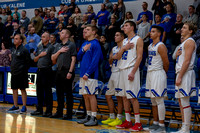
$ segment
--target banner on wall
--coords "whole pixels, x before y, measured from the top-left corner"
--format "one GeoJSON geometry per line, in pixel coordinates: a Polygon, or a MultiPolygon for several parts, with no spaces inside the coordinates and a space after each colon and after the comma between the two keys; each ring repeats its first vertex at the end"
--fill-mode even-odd
{"type": "MultiPolygon", "coordinates": [[[[59,6],[61,3],[66,4],[70,4],[71,2],[71,0],[0,0],[0,7],[2,8],[6,8],[8,5],[11,9],[12,10],[17,7],[17,8],[22,9],[30,9],[35,8],[44,7],[59,6]]],[[[102,3],[105,1],[103,0],[75,0],[75,2],[77,5],[92,4],[102,3]]],[[[112,2],[116,2],[119,0],[109,0],[112,2]]],[[[135,0],[123,0],[126,1],[137,1],[135,0]]]]}
{"type": "MultiPolygon", "coordinates": [[[[36,96],[36,78],[37,74],[35,73],[28,73],[29,88],[26,89],[27,95],[28,96],[36,96]]],[[[12,73],[8,72],[7,83],[7,92],[5,93],[9,94],[13,94],[11,87],[11,74],[12,73]]],[[[18,94],[21,95],[21,91],[18,91],[18,94]]]]}

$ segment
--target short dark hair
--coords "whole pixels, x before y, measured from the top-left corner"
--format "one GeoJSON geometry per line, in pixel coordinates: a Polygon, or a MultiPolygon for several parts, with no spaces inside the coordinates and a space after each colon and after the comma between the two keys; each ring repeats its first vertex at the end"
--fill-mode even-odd
{"type": "Polygon", "coordinates": [[[94,30],[96,34],[98,32],[98,28],[97,27],[90,24],[89,24],[85,26],[87,27],[91,27],[93,32],[94,30]]]}
{"type": "Polygon", "coordinates": [[[156,13],[155,16],[157,15],[161,17],[162,19],[162,15],[160,13],[156,13]]]}
{"type": "Polygon", "coordinates": [[[56,34],[52,33],[51,35],[50,33],[50,36],[54,36],[56,39],[56,34]]]}
{"type": "Polygon", "coordinates": [[[119,32],[121,36],[125,37],[125,34],[123,30],[117,30],[116,33],[119,32]]]}
{"type": "Polygon", "coordinates": [[[152,29],[153,28],[157,29],[157,31],[161,33],[161,36],[163,34],[164,30],[161,26],[154,25],[150,28],[152,29]]]}
{"type": "Polygon", "coordinates": [[[35,9],[34,11],[36,11],[40,12],[39,9],[35,9]]]}
{"type": "Polygon", "coordinates": [[[26,13],[26,11],[24,10],[21,11],[26,13]]]}
{"type": "Polygon", "coordinates": [[[142,14],[145,15],[148,20],[148,15],[146,14],[142,14]]]}
{"type": "Polygon", "coordinates": [[[9,45],[8,41],[3,40],[2,42],[4,45],[5,49],[9,49],[10,48],[9,45]]]}
{"type": "Polygon", "coordinates": [[[194,10],[196,8],[192,5],[189,5],[190,8],[191,6],[194,10]]]}
{"type": "Polygon", "coordinates": [[[14,36],[18,36],[17,35],[20,37],[20,41],[21,39],[23,44],[25,38],[24,37],[22,34],[17,34],[14,36]]]}
{"type": "Polygon", "coordinates": [[[136,26],[135,22],[131,21],[126,21],[125,24],[127,23],[131,24],[129,25],[134,27],[134,32],[136,30],[136,26]]]}

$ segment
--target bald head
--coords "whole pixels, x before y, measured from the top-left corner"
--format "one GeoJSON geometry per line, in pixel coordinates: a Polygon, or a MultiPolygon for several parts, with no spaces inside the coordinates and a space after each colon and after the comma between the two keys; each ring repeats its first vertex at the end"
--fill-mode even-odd
{"type": "Polygon", "coordinates": [[[46,46],[49,42],[50,38],[50,34],[48,32],[44,32],[41,37],[42,43],[42,44],[46,46]]]}

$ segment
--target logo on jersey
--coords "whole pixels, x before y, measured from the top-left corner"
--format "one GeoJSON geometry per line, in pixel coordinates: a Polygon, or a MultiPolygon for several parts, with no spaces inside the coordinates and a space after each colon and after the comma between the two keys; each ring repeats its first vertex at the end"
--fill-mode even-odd
{"type": "Polygon", "coordinates": [[[128,52],[129,51],[125,51],[122,56],[122,60],[127,60],[128,52]]]}

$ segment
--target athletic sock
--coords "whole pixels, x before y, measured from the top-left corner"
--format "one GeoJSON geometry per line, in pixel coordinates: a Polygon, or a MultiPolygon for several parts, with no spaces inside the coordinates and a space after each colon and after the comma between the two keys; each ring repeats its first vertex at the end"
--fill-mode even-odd
{"type": "Polygon", "coordinates": [[[130,122],[131,122],[131,116],[130,111],[125,111],[125,116],[127,121],[130,122]]]}
{"type": "Polygon", "coordinates": [[[96,117],[97,113],[98,112],[92,112],[92,114],[91,112],[92,116],[96,117]]]}
{"type": "Polygon", "coordinates": [[[140,123],[140,113],[135,113],[135,123],[140,123]]]}
{"type": "Polygon", "coordinates": [[[122,120],[122,114],[117,114],[117,118],[120,120],[122,120]]]}
{"type": "Polygon", "coordinates": [[[110,119],[115,119],[115,114],[114,113],[110,113],[110,119]]]}

